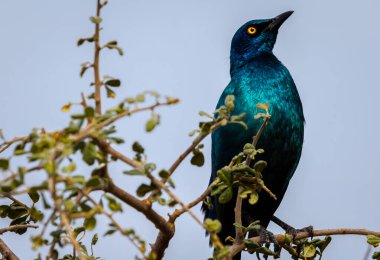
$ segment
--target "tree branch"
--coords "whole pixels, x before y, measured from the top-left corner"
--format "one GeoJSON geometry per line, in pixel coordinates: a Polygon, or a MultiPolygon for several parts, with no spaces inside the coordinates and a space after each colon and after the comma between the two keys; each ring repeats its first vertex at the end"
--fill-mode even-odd
{"type": "Polygon", "coordinates": [[[32,224],[16,224],[18,225],[13,225],[8,227],[2,228],[0,230],[0,235],[2,235],[4,233],[13,231],[26,228],[36,228],[34,229],[38,228],[38,225],[32,224]]]}
{"type": "Polygon", "coordinates": [[[2,255],[2,259],[9,260],[19,260],[19,259],[13,252],[6,244],[1,238],[0,240],[0,252],[2,255]]]}
{"type": "Polygon", "coordinates": [[[167,223],[165,219],[150,207],[142,201],[138,199],[124,190],[115,185],[111,179],[109,179],[109,184],[105,187],[104,191],[112,194],[141,213],[157,227],[161,232],[169,234],[174,234],[174,230],[172,226],[167,223]]]}
{"type": "MultiPolygon", "coordinates": [[[[329,236],[340,235],[362,235],[366,236],[368,235],[372,235],[380,237],[380,232],[364,229],[341,228],[339,229],[332,229],[318,230],[314,230],[312,235],[309,234],[309,232],[303,232],[297,233],[296,238],[295,236],[294,241],[300,240],[306,238],[317,237],[322,236],[326,236],[331,235],[329,236]]],[[[230,251],[230,257],[234,256],[245,248],[245,246],[242,242],[241,244],[235,244],[231,246],[230,251]]],[[[279,234],[274,236],[277,241],[281,245],[285,244],[285,235],[283,234],[279,234]]],[[[250,240],[256,243],[260,243],[260,237],[259,236],[250,238],[250,240]]]]}

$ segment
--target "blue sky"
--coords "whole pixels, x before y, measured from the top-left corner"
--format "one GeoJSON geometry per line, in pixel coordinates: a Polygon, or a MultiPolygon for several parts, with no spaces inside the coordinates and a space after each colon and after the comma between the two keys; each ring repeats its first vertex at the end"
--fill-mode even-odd
{"type": "MultiPolygon", "coordinates": [[[[102,37],[105,41],[117,39],[126,54],[121,58],[114,52],[105,52],[102,56],[101,73],[119,77],[124,85],[117,91],[117,100],[148,90],[156,90],[163,94],[181,98],[181,103],[174,107],[160,109],[163,124],[155,131],[149,134],[141,132],[150,114],[142,114],[122,122],[119,126],[120,133],[128,143],[118,149],[131,155],[129,146],[136,139],[146,146],[149,158],[163,168],[170,166],[178,154],[190,144],[191,140],[186,134],[196,127],[199,120],[198,111],[213,111],[220,94],[229,81],[229,53],[230,41],[235,31],[249,19],[273,17],[287,10],[296,11],[281,28],[274,52],[290,71],[297,85],[303,104],[306,121],[304,149],[300,163],[281,205],[276,215],[296,227],[303,227],[312,224],[316,229],[342,227],[364,227],[380,231],[378,199],[379,172],[380,168],[379,85],[380,35],[378,31],[380,2],[376,0],[352,1],[301,1],[249,0],[135,1],[111,0],[105,10],[102,37]]],[[[88,19],[94,12],[94,0],[43,1],[3,1],[0,16],[2,38],[0,45],[1,105],[0,109],[1,121],[0,126],[8,137],[27,134],[32,127],[44,127],[48,130],[58,129],[67,123],[68,115],[60,112],[60,107],[69,101],[78,101],[80,92],[90,93],[90,73],[80,80],[79,75],[80,63],[93,59],[91,46],[76,47],[77,38],[91,35],[93,28],[88,19]]],[[[187,216],[177,224],[177,233],[167,253],[167,259],[205,259],[212,253],[200,227],[187,216]]],[[[188,202],[203,191],[208,182],[210,167],[210,140],[205,141],[206,166],[202,168],[193,167],[187,162],[179,168],[175,176],[178,195],[188,202]]],[[[325,259],[361,259],[367,247],[364,237],[335,237],[325,254],[325,259]]],[[[105,259],[131,259],[135,252],[127,241],[118,236],[100,240],[94,251],[105,259]]],[[[126,227],[137,226],[142,237],[152,242],[156,234],[154,228],[138,214],[128,210],[123,219],[119,218],[126,227]]],[[[7,233],[4,238],[22,259],[31,259],[35,254],[27,243],[28,239],[7,233]]],[[[114,178],[126,189],[133,190],[138,180],[131,181],[120,174],[127,167],[120,165],[114,165],[114,178]]],[[[106,100],[105,107],[111,107],[113,100],[106,100]]],[[[271,225],[270,230],[280,232],[278,227],[271,225]]],[[[105,227],[101,225],[99,233],[103,232],[105,227]]],[[[195,211],[201,217],[198,207],[195,211]]]]}

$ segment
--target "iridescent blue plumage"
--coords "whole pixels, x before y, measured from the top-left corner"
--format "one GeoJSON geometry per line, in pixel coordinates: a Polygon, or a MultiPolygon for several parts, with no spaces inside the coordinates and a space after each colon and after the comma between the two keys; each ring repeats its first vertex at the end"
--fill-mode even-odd
{"type": "MultiPolygon", "coordinates": [[[[244,202],[242,210],[243,225],[247,225],[254,220],[260,220],[262,226],[266,227],[281,201],[298,164],[301,155],[304,133],[304,119],[301,101],[292,77],[287,69],[274,55],[272,51],[276,40],[278,29],[285,20],[290,16],[292,12],[287,12],[273,19],[254,20],[247,23],[238,30],[232,39],[230,61],[231,59],[231,81],[220,97],[217,107],[222,105],[227,95],[235,95],[235,107],[234,114],[246,113],[244,120],[248,127],[248,131],[239,125],[232,124],[221,128],[212,134],[212,171],[210,183],[215,179],[217,170],[229,164],[232,157],[242,151],[244,144],[251,142],[261,124],[260,120],[255,120],[254,116],[257,112],[256,103],[270,103],[269,111],[272,116],[259,141],[258,147],[264,149],[265,153],[258,158],[267,161],[268,165],[263,173],[265,185],[279,198],[276,202],[264,192],[261,192],[259,202],[253,206],[244,202]]],[[[219,235],[222,240],[229,236],[234,236],[234,208],[236,199],[236,190],[234,198],[228,204],[220,204],[213,198],[214,207],[210,210],[205,207],[205,218],[219,219],[222,224],[222,230],[219,235]]]]}

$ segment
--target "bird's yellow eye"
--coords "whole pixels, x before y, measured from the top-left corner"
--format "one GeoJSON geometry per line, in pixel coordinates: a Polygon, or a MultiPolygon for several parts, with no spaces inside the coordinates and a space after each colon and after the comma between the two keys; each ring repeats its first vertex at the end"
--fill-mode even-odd
{"type": "Polygon", "coordinates": [[[248,26],[247,33],[250,35],[254,35],[257,31],[257,29],[255,27],[251,26],[249,28],[248,26]]]}

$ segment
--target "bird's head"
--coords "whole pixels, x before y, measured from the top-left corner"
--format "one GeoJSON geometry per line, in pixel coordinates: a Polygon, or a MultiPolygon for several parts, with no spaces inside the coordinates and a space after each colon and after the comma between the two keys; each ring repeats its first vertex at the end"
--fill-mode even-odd
{"type": "Polygon", "coordinates": [[[276,41],[278,30],[285,21],[294,11],[289,11],[284,13],[283,13],[276,17],[271,19],[267,19],[253,20],[248,22],[239,28],[235,34],[232,40],[231,47],[231,70],[233,70],[235,66],[239,67],[244,64],[248,61],[257,56],[263,53],[271,53],[273,49],[274,45],[276,41]]]}

